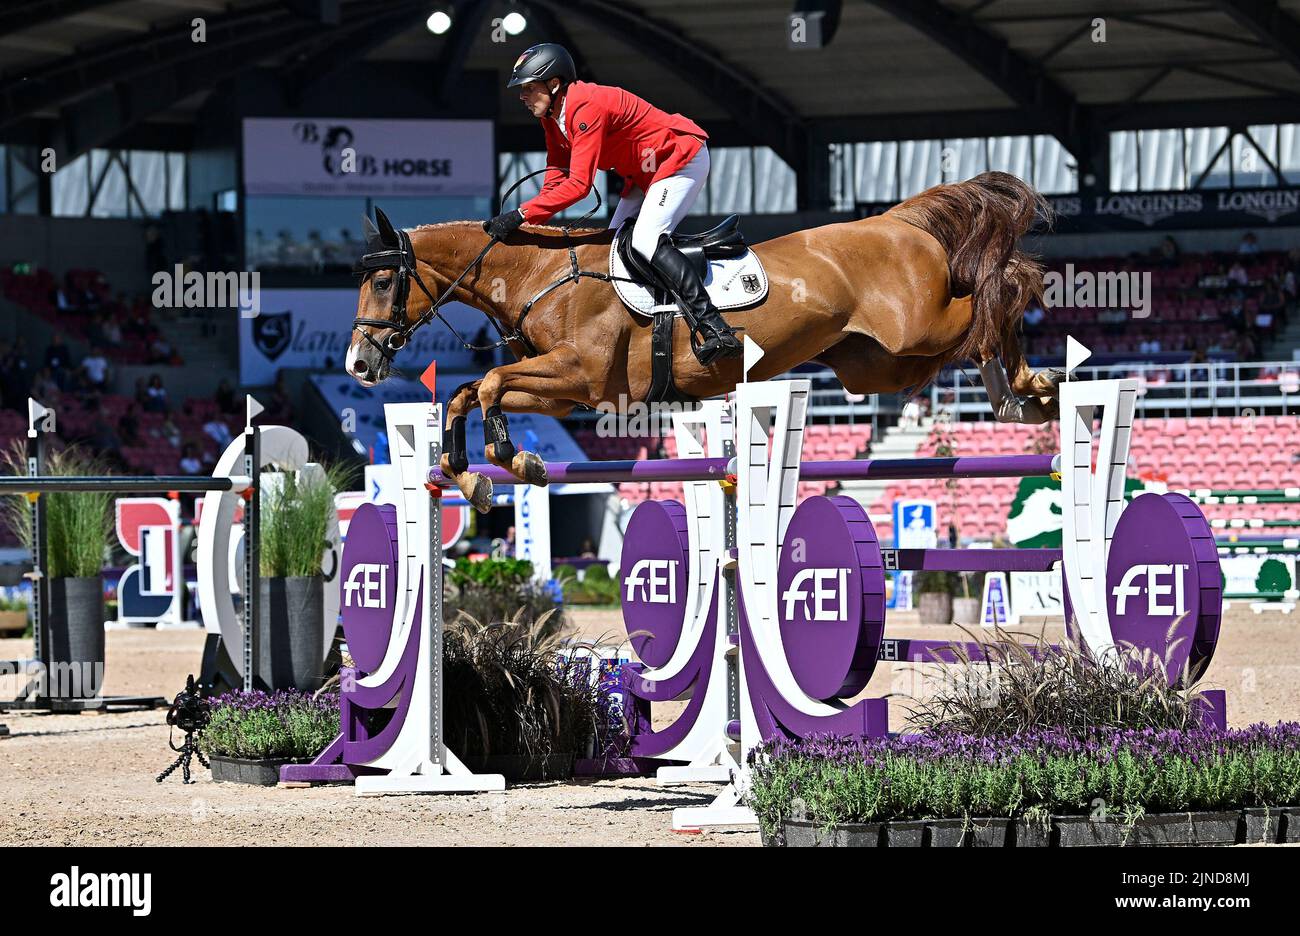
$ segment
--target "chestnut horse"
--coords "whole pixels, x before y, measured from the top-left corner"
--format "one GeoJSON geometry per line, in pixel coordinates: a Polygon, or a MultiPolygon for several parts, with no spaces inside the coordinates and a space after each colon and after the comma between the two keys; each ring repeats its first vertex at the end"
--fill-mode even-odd
{"type": "MultiPolygon", "coordinates": [[[[1058,373],[1030,371],[1018,341],[1019,324],[1029,299],[1042,293],[1042,266],[1018,249],[1018,240],[1051,210],[1032,188],[1014,176],[991,171],[965,182],[936,186],[877,216],[798,232],[752,246],[766,268],[771,288],[762,305],[724,315],[765,351],[748,378],[763,381],[811,360],[831,367],[849,393],[918,391],[951,362],[969,360],[979,365],[994,409],[1001,421],[1044,422],[1055,417],[1058,373]]],[[[534,453],[516,450],[510,441],[504,413],[535,413],[563,418],[578,404],[593,406],[645,399],[652,382],[650,320],[627,311],[608,282],[585,275],[548,292],[522,317],[527,300],[579,269],[606,273],[612,231],[527,226],[492,247],[478,222],[450,222],[397,232],[380,211],[371,232],[347,369],[361,384],[371,387],[389,374],[392,356],[446,298],[466,303],[494,318],[517,359],[456,390],[446,408],[448,446],[441,465],[471,503],[485,511],[490,503],[491,481],[470,470],[464,437],[466,415],[476,402],[485,415],[485,457],[527,483],[546,484],[545,463],[534,453]]],[[[742,362],[734,357],[701,367],[691,351],[686,328],[674,332],[672,375],[681,394],[696,400],[732,391],[742,377],[742,362]]]]}

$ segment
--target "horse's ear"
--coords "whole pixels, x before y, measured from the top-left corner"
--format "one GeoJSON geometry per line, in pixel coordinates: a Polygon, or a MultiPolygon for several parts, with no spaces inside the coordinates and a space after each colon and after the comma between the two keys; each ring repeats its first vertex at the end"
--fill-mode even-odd
{"type": "Polygon", "coordinates": [[[372,251],[377,250],[382,246],[379,231],[372,219],[367,215],[363,213],[363,232],[367,249],[372,251]]]}
{"type": "Polygon", "coordinates": [[[399,246],[399,238],[395,229],[384,212],[376,205],[375,210],[376,219],[380,238],[383,244],[388,247],[395,247],[399,246]]]}

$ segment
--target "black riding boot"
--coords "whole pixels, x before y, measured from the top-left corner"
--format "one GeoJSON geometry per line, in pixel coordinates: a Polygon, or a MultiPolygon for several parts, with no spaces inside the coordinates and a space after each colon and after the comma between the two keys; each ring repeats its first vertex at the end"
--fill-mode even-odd
{"type": "Polygon", "coordinates": [[[701,365],[708,366],[717,358],[739,355],[743,348],[734,328],[728,326],[709,298],[699,275],[684,255],[671,242],[667,234],[661,236],[651,262],[676,301],[690,327],[692,348],[701,365]]]}

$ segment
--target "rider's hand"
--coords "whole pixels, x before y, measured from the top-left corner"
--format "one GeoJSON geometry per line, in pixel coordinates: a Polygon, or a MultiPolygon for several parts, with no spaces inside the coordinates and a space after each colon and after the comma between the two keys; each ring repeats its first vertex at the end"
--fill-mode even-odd
{"type": "Polygon", "coordinates": [[[502,241],[523,223],[523,217],[520,210],[516,209],[498,215],[483,223],[483,229],[491,236],[502,241]]]}

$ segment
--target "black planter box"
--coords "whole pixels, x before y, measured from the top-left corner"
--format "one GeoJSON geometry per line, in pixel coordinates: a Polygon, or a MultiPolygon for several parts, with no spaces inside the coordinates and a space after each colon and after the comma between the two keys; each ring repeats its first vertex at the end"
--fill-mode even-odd
{"type": "Polygon", "coordinates": [[[74,578],[51,578],[47,583],[49,598],[49,629],[51,672],[47,674],[49,695],[53,700],[81,702],[86,709],[102,707],[102,684],[105,656],[104,610],[102,579],[98,576],[74,578]]]}
{"type": "Polygon", "coordinates": [[[1038,821],[1021,818],[1011,823],[1012,844],[1016,847],[1050,847],[1052,843],[1052,828],[1050,820],[1046,821],[1038,821]]]}
{"type": "Polygon", "coordinates": [[[233,758],[215,755],[209,755],[213,780],[219,782],[230,782],[266,786],[276,786],[280,781],[280,768],[287,764],[300,762],[290,758],[254,759],[233,758]]]}
{"type": "Polygon", "coordinates": [[[968,821],[964,819],[929,820],[925,824],[926,829],[924,846],[935,848],[962,847],[967,846],[971,833],[968,821]]]}
{"type": "Polygon", "coordinates": [[[1053,817],[1060,847],[1193,846],[1236,844],[1241,813],[1233,812],[1159,814],[1144,816],[1131,826],[1121,820],[1098,821],[1089,817],[1069,816],[1053,817]]]}
{"type": "Polygon", "coordinates": [[[1264,843],[1300,841],[1300,809],[1277,808],[1212,812],[1153,814],[1139,819],[1131,826],[1121,820],[1098,821],[1084,816],[1052,816],[1050,823],[1022,818],[1012,820],[991,818],[912,820],[872,823],[846,823],[826,829],[811,821],[786,819],[775,835],[762,835],[762,844],[769,847],[1085,847],[1220,846],[1243,842],[1264,843]]]}
{"type": "Polygon", "coordinates": [[[258,631],[258,675],[271,690],[294,688],[309,692],[318,690],[324,681],[324,638],[321,624],[323,611],[323,578],[319,576],[303,577],[263,577],[260,581],[261,598],[258,631]]]}
{"type": "Polygon", "coordinates": [[[1285,810],[1281,832],[1280,841],[1284,843],[1300,843],[1300,807],[1289,807],[1285,810]]]}
{"type": "Polygon", "coordinates": [[[470,755],[461,757],[462,761],[473,773],[501,774],[507,782],[539,782],[573,779],[574,773],[575,753],[553,753],[545,756],[523,755],[470,755]]]}
{"type": "Polygon", "coordinates": [[[895,821],[887,823],[886,832],[887,847],[924,847],[926,836],[926,822],[919,820],[911,820],[907,821],[895,821]]]}
{"type": "Polygon", "coordinates": [[[880,847],[884,844],[886,823],[847,823],[834,826],[827,831],[814,822],[803,820],[785,820],[783,827],[784,842],[786,847],[880,847]]]}
{"type": "Polygon", "coordinates": [[[1010,823],[1007,819],[984,818],[970,818],[966,845],[970,847],[981,848],[999,848],[1008,847],[1011,843],[1011,836],[1010,823]]]}
{"type": "Polygon", "coordinates": [[[1284,817],[1284,811],[1278,808],[1250,808],[1242,811],[1240,820],[1238,842],[1245,844],[1274,844],[1282,841],[1284,817]]]}

